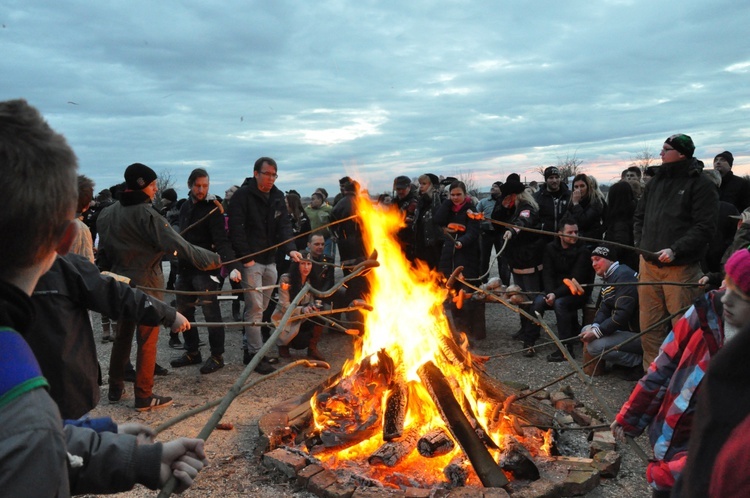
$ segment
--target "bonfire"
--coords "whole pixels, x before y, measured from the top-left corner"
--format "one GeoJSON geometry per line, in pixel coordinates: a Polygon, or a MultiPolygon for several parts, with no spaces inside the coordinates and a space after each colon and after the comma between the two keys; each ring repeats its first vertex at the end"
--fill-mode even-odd
{"type": "Polygon", "coordinates": [[[539,475],[532,463],[534,457],[550,455],[551,431],[537,429],[534,425],[551,425],[551,413],[530,400],[512,404],[515,392],[485,374],[479,362],[468,349],[468,342],[461,331],[453,330],[443,308],[444,301],[452,297],[441,276],[422,265],[412,266],[404,257],[395,234],[404,223],[398,212],[382,210],[366,201],[360,201],[358,206],[368,254],[376,251],[380,266],[368,273],[371,294],[366,298],[373,310],[364,314],[364,331],[356,346],[354,357],[346,362],[341,372],[320,388],[309,400],[311,422],[297,430],[296,440],[300,447],[317,458],[329,469],[345,470],[388,486],[433,486],[453,479],[486,486],[503,486],[511,478],[534,478],[539,475]]]}

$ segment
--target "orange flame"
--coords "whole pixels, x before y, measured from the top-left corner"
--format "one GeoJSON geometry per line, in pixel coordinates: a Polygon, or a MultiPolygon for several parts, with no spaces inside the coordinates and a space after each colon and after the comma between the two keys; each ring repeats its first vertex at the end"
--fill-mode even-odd
{"type": "MultiPolygon", "coordinates": [[[[409,393],[404,432],[416,427],[422,435],[434,428],[442,428],[449,433],[427,390],[422,384],[416,370],[430,360],[437,365],[453,386],[458,399],[465,399],[480,423],[486,429],[504,424],[492,424],[489,419],[498,402],[479,399],[476,389],[477,381],[475,370],[466,365],[451,364],[440,350],[441,338],[451,338],[448,322],[443,310],[443,303],[448,296],[448,290],[440,284],[440,276],[419,262],[415,268],[405,259],[395,234],[403,225],[403,216],[396,210],[384,211],[371,204],[369,200],[361,199],[357,204],[367,255],[376,249],[380,266],[368,274],[371,293],[366,299],[374,311],[365,313],[365,331],[352,359],[346,362],[342,370],[343,380],[356,373],[363,360],[377,364],[377,353],[384,349],[407,384],[409,393]]],[[[389,472],[407,472],[411,475],[419,475],[432,483],[445,481],[442,470],[461,450],[457,443],[451,453],[433,458],[424,458],[415,450],[389,472]]],[[[360,443],[339,451],[330,450],[317,455],[330,469],[355,462],[367,469],[367,458],[384,443],[381,430],[360,443]]],[[[330,405],[325,413],[317,409],[314,396],[312,403],[314,422],[317,428],[325,427],[329,423],[330,405]]],[[[372,412],[383,414],[386,394],[384,389],[376,406],[371,407],[372,412]]],[[[491,437],[499,447],[503,438],[499,428],[491,437]]],[[[378,478],[383,469],[371,469],[370,476],[378,478]]],[[[535,453],[544,442],[540,436],[535,453]]],[[[360,392],[354,396],[367,396],[360,392]]],[[[347,407],[339,407],[343,413],[347,407]]]]}

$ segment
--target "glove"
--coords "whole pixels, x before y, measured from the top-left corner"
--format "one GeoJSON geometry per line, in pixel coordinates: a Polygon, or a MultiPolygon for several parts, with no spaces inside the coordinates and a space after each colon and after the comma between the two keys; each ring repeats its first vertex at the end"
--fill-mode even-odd
{"type": "Polygon", "coordinates": [[[237,269],[233,269],[230,274],[229,277],[231,281],[235,282],[239,282],[241,279],[241,274],[237,269]]]}

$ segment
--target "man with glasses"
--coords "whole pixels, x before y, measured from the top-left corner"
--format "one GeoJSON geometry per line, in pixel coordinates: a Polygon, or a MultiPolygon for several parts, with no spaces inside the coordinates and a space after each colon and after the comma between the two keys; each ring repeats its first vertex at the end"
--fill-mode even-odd
{"type": "MultiPolygon", "coordinates": [[[[691,138],[683,134],[675,134],[666,139],[661,152],[662,164],[655,176],[647,185],[636,209],[634,226],[635,246],[655,254],[641,254],[639,269],[640,281],[696,283],[702,275],[699,263],[706,253],[709,242],[714,235],[718,218],[718,195],[716,187],[706,176],[701,174],[703,165],[693,157],[695,147],[691,138]]],[[[669,285],[646,285],[637,287],[640,306],[640,329],[644,330],[691,303],[701,292],[699,287],[681,287],[669,285]]],[[[642,339],[644,371],[648,368],[659,352],[659,348],[672,326],[677,323],[679,316],[668,323],[644,335],[642,339]]]]}
{"type": "MultiPolygon", "coordinates": [[[[274,185],[277,178],[277,164],[271,157],[261,157],[255,162],[253,177],[247,178],[233,196],[229,208],[229,236],[235,253],[239,258],[243,258],[242,281],[244,288],[253,288],[273,285],[277,282],[276,257],[276,250],[282,250],[297,262],[301,256],[292,240],[293,234],[285,202],[284,193],[274,185]]],[[[261,322],[263,312],[268,305],[272,290],[250,291],[245,293],[245,307],[244,322],[261,322]]],[[[243,338],[243,361],[246,366],[263,345],[261,326],[245,326],[243,338]]],[[[268,358],[263,358],[256,368],[257,372],[264,375],[275,371],[268,358]]]]}

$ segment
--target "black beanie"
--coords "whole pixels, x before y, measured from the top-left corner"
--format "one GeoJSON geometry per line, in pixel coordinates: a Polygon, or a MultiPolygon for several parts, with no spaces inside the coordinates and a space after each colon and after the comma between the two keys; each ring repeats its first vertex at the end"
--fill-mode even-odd
{"type": "Polygon", "coordinates": [[[728,151],[725,151],[715,156],[714,161],[718,158],[720,157],[726,160],[730,167],[730,169],[733,165],[733,163],[734,159],[732,153],[728,151]]]}
{"type": "Polygon", "coordinates": [[[158,178],[156,174],[150,167],[140,163],[134,163],[127,167],[124,176],[128,191],[129,190],[142,190],[158,178]]]}

